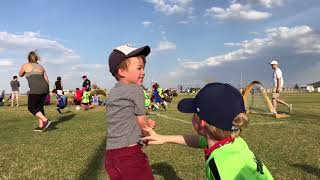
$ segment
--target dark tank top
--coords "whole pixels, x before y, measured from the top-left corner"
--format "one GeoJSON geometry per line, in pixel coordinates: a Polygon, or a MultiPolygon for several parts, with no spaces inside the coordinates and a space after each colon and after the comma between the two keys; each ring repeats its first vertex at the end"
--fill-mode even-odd
{"type": "Polygon", "coordinates": [[[29,63],[32,65],[32,69],[31,71],[26,73],[26,76],[28,83],[30,89],[29,94],[48,94],[49,92],[49,86],[44,77],[44,73],[42,72],[38,72],[34,69],[41,68],[39,64],[33,63],[29,63]]]}
{"type": "Polygon", "coordinates": [[[56,90],[62,90],[61,81],[58,81],[58,79],[55,83],[56,90]]]}

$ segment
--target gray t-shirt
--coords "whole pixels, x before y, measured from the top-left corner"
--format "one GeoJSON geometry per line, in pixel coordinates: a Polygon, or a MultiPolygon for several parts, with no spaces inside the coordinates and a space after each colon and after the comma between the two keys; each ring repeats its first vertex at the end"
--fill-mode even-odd
{"type": "Polygon", "coordinates": [[[10,83],[12,90],[13,91],[19,91],[19,87],[20,87],[19,81],[15,80],[12,80],[10,83]]]}
{"type": "Polygon", "coordinates": [[[137,122],[137,116],[145,115],[146,111],[144,104],[144,97],[143,88],[140,86],[132,84],[125,84],[118,82],[110,91],[106,105],[107,117],[107,125],[108,129],[107,136],[107,142],[106,149],[116,149],[126,147],[133,144],[137,144],[140,140],[142,135],[141,130],[137,122]]]}

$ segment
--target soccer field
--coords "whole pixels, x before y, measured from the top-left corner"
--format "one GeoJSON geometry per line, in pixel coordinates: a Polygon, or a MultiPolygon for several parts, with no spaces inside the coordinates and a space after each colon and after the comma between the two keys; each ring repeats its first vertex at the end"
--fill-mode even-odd
{"type": "MultiPolygon", "coordinates": [[[[32,131],[37,124],[37,120],[28,112],[25,100],[19,108],[0,107],[0,179],[106,179],[103,163],[103,158],[105,146],[106,120],[105,108],[101,107],[84,112],[75,111],[74,107],[65,109],[62,115],[58,114],[54,105],[46,106],[46,113],[53,122],[51,127],[47,132],[41,133],[32,131]]],[[[293,104],[293,113],[289,119],[275,119],[266,115],[250,115],[250,124],[244,130],[242,135],[252,150],[265,164],[271,172],[275,179],[320,179],[320,93],[288,93],[282,95],[283,99],[293,104]]],[[[156,178],[157,179],[204,179],[204,157],[203,150],[190,148],[178,145],[166,144],[167,145],[149,146],[145,149],[156,178]]],[[[169,110],[156,112],[159,115],[150,115],[157,123],[156,132],[164,134],[185,134],[194,133],[191,123],[191,115],[179,113],[176,108],[177,102],[187,95],[180,95],[169,106],[169,110]]]]}

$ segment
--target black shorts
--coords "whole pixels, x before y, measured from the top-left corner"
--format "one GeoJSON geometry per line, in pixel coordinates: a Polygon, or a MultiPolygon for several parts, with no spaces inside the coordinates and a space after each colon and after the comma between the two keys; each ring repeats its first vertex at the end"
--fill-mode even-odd
{"type": "Polygon", "coordinates": [[[67,106],[61,106],[57,105],[57,106],[59,109],[63,109],[67,106]]]}
{"type": "Polygon", "coordinates": [[[42,112],[43,115],[45,115],[43,106],[44,108],[45,101],[47,94],[29,94],[28,97],[28,110],[34,115],[38,113],[38,112],[42,112]]]}
{"type": "Polygon", "coordinates": [[[75,100],[74,99],[74,104],[77,105],[81,105],[81,101],[75,100]]]}

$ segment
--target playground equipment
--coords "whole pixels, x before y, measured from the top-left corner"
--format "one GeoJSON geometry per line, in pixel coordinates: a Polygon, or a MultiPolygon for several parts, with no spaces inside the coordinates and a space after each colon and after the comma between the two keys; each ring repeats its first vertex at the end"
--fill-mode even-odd
{"type": "Polygon", "coordinates": [[[93,96],[94,94],[101,95],[107,97],[107,95],[106,91],[105,91],[101,89],[93,89],[90,91],[90,95],[93,96]]]}
{"type": "Polygon", "coordinates": [[[248,97],[251,93],[252,99],[252,104],[253,104],[255,96],[255,91],[259,91],[261,93],[264,100],[264,103],[267,105],[269,112],[264,114],[266,114],[271,115],[276,118],[279,119],[283,118],[287,118],[290,116],[286,114],[280,114],[276,112],[275,111],[271,101],[267,94],[266,90],[263,87],[262,83],[258,81],[253,81],[245,88],[246,89],[242,92],[247,114],[248,113],[255,114],[257,114],[250,106],[248,102],[248,97]]]}

